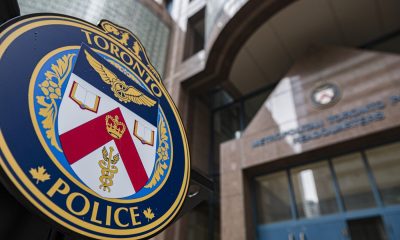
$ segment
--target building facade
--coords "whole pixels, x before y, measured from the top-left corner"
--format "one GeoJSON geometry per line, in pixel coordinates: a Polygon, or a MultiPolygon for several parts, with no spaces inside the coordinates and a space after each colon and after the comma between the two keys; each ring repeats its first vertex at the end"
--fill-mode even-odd
{"type": "MultiPolygon", "coordinates": [[[[399,0],[367,0],[347,1],[325,0],[226,0],[122,1],[56,1],[50,4],[19,0],[21,14],[41,12],[57,12],[72,15],[94,23],[104,18],[131,29],[142,41],[159,72],[163,75],[164,83],[179,109],[187,131],[193,167],[214,181],[215,191],[209,198],[170,226],[154,239],[198,240],[209,239],[235,240],[250,239],[288,239],[292,240],[335,239],[400,239],[400,120],[400,29],[399,0]]],[[[11,224],[4,231],[14,229],[11,224]]]]}
{"type": "Polygon", "coordinates": [[[193,165],[209,175],[215,182],[217,190],[207,203],[201,205],[165,232],[168,239],[394,239],[399,238],[399,192],[400,180],[395,172],[399,170],[399,107],[398,102],[400,78],[398,71],[399,16],[393,11],[400,6],[397,1],[315,1],[311,0],[289,1],[194,1],[175,1],[172,14],[177,26],[172,40],[171,71],[165,81],[179,106],[188,130],[193,165]],[[201,49],[194,47],[200,37],[204,42],[201,49]],[[198,26],[204,26],[200,32],[198,26]]]}
{"type": "MultiPolygon", "coordinates": [[[[164,4],[160,4],[153,1],[81,1],[77,0],[65,1],[28,1],[6,0],[0,2],[0,20],[1,24],[12,17],[20,15],[25,16],[29,14],[52,13],[69,15],[86,21],[96,25],[103,19],[109,20],[116,24],[127,28],[139,36],[141,41],[145,42],[146,51],[152,63],[156,68],[160,75],[164,76],[166,72],[170,36],[173,22],[164,4]]],[[[54,228],[49,220],[32,212],[27,209],[8,192],[5,186],[1,184],[0,191],[1,196],[0,201],[0,235],[0,239],[35,239],[39,240],[50,239],[78,239],[75,235],[68,233],[60,232],[54,228]]],[[[35,36],[35,40],[44,41],[40,38],[35,36]]],[[[52,41],[52,39],[44,39],[47,41],[52,41]]]]}

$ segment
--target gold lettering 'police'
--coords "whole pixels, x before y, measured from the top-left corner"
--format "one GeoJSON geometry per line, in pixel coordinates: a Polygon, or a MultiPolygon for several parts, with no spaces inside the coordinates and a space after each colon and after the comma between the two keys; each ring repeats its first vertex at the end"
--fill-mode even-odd
{"type": "Polygon", "coordinates": [[[137,227],[143,223],[137,220],[142,213],[150,221],[154,216],[151,207],[141,210],[136,206],[114,208],[110,205],[100,206],[99,202],[90,200],[86,195],[79,192],[71,192],[70,186],[61,178],[58,179],[50,188],[47,192],[47,195],[51,198],[56,197],[62,197],[68,210],[73,214],[77,216],[87,217],[91,222],[107,226],[111,226],[113,224],[123,228],[137,227]],[[74,204],[74,202],[80,200],[84,203],[80,205],[74,204]],[[104,213],[99,213],[99,209],[105,209],[104,213]],[[122,219],[130,219],[130,221],[123,222],[122,219]],[[98,216],[104,216],[101,218],[98,216]]]}

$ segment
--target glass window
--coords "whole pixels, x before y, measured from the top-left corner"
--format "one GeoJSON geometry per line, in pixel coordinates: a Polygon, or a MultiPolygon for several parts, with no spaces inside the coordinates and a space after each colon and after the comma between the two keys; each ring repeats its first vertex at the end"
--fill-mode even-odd
{"type": "Polygon", "coordinates": [[[360,153],[355,153],[336,158],[333,159],[333,163],[341,193],[343,198],[345,207],[348,211],[353,210],[375,207],[376,205],[371,188],[371,186],[367,174],[366,169],[363,163],[360,153]]]}
{"type": "Polygon", "coordinates": [[[165,6],[168,12],[171,14],[172,10],[173,2],[173,0],[165,0],[165,6]]]}
{"type": "Polygon", "coordinates": [[[380,147],[366,151],[367,158],[371,167],[374,176],[381,194],[383,201],[385,205],[400,204],[400,143],[393,144],[380,147]]]}
{"type": "Polygon", "coordinates": [[[218,86],[210,90],[206,99],[204,99],[209,105],[211,109],[214,109],[219,107],[223,107],[223,106],[233,102],[234,100],[231,94],[228,93],[225,89],[220,87],[221,86],[218,86]]]}
{"type": "Polygon", "coordinates": [[[317,217],[326,214],[334,213],[338,211],[333,182],[329,166],[327,161],[317,162],[319,163],[310,164],[292,169],[291,172],[298,213],[300,218],[307,217],[305,218],[317,217]]]}
{"type": "Polygon", "coordinates": [[[255,179],[256,185],[256,195],[258,214],[258,220],[259,224],[263,224],[285,220],[291,219],[291,213],[289,189],[289,185],[286,172],[284,171],[275,173],[259,177],[255,179]]]}
{"type": "Polygon", "coordinates": [[[205,7],[198,12],[194,15],[188,19],[185,43],[184,54],[184,60],[192,56],[203,49],[204,48],[205,34],[205,30],[204,32],[205,26],[205,7]]]}
{"type": "Polygon", "coordinates": [[[218,143],[229,140],[235,137],[236,133],[241,131],[240,124],[240,108],[239,104],[235,104],[235,105],[220,110],[214,114],[214,130],[216,137],[218,143]]]}
{"type": "Polygon", "coordinates": [[[240,105],[236,104],[220,110],[214,113],[213,117],[214,122],[213,131],[213,157],[214,171],[219,172],[219,152],[220,144],[235,137],[236,135],[240,135],[240,105]]]}
{"type": "Polygon", "coordinates": [[[246,126],[248,125],[259,110],[264,102],[265,102],[271,91],[264,91],[262,93],[250,98],[245,100],[244,103],[245,124],[246,126]]]}

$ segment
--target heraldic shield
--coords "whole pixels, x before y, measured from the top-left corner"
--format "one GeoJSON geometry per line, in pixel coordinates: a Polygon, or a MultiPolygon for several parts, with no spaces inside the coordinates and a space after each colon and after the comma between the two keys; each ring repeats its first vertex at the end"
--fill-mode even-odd
{"type": "Polygon", "coordinates": [[[16,18],[2,26],[0,56],[0,77],[4,80],[0,89],[4,101],[0,101],[1,112],[5,113],[0,118],[0,179],[18,199],[61,230],[80,238],[101,239],[149,239],[164,229],[178,217],[186,200],[190,179],[190,159],[189,148],[183,124],[173,101],[139,39],[127,29],[103,19],[97,27],[77,18],[56,14],[34,14],[16,18]]]}
{"type": "Polygon", "coordinates": [[[80,50],[74,67],[67,83],[58,113],[58,130],[61,146],[67,160],[76,177],[100,196],[108,198],[123,198],[131,196],[144,187],[151,175],[153,170],[156,156],[156,150],[158,106],[158,100],[150,94],[143,88],[131,80],[103,58],[83,44],[80,50]]]}

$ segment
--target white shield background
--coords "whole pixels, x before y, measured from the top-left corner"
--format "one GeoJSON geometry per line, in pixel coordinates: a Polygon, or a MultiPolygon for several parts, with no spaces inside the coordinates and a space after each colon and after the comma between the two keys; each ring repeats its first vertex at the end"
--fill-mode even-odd
{"type": "MultiPolygon", "coordinates": [[[[155,163],[157,131],[157,127],[151,124],[141,117],[117,102],[113,99],[97,89],[78,76],[72,73],[67,86],[59,109],[58,120],[58,133],[60,135],[69,131],[118,107],[119,107],[127,125],[127,131],[131,135],[148,177],[150,178],[155,163]],[[74,81],[81,87],[93,94],[100,97],[99,107],[97,113],[82,108],[74,101],[69,97],[74,81]],[[154,138],[155,142],[152,146],[147,144],[143,144],[137,137],[133,135],[135,119],[141,127],[145,126],[149,130],[154,132],[154,138]]],[[[113,140],[112,140],[71,165],[72,168],[78,177],[90,188],[102,197],[113,198],[121,198],[129,196],[135,193],[135,189],[133,187],[127,172],[136,170],[132,169],[126,169],[121,158],[116,165],[119,171],[113,178],[113,184],[110,188],[111,192],[105,191],[99,188],[101,184],[99,178],[101,175],[101,169],[98,163],[102,158],[102,150],[105,146],[109,152],[109,146],[114,146],[114,151],[113,155],[118,153],[118,151],[113,140]]]]}

